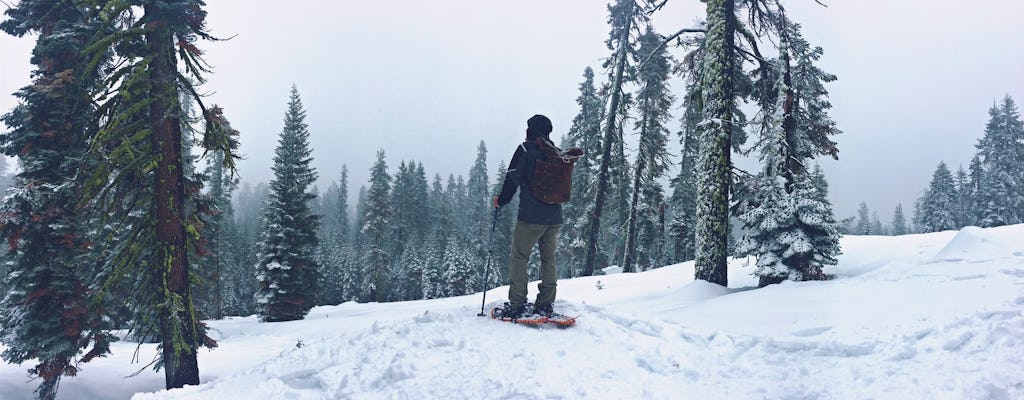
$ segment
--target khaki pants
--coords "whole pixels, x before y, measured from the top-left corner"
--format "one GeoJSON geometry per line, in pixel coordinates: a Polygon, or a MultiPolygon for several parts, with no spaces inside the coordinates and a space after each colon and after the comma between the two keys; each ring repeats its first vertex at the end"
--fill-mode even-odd
{"type": "Polygon", "coordinates": [[[528,279],[527,264],[534,245],[538,243],[541,254],[541,282],[538,286],[538,293],[535,304],[539,305],[550,304],[555,300],[557,281],[556,250],[557,238],[561,225],[541,225],[522,222],[517,222],[512,239],[511,252],[509,302],[513,305],[524,304],[527,300],[527,287],[528,279]]]}

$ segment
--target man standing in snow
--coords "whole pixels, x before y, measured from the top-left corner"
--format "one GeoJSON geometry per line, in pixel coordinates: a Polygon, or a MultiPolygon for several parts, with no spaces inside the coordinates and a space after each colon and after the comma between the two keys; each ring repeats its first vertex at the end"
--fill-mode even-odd
{"type": "Polygon", "coordinates": [[[527,120],[526,140],[516,150],[512,158],[499,196],[495,197],[493,206],[499,208],[509,203],[518,189],[520,193],[520,199],[517,222],[513,234],[511,250],[509,304],[505,307],[502,317],[516,319],[523,317],[527,296],[527,262],[534,246],[539,245],[541,256],[541,282],[538,286],[538,293],[535,303],[535,312],[549,317],[553,311],[552,306],[556,295],[557,277],[556,258],[555,254],[558,234],[562,223],[562,209],[560,204],[549,204],[539,201],[531,192],[530,183],[536,159],[543,156],[540,146],[542,140],[553,147],[549,136],[552,131],[551,121],[543,115],[535,115],[527,120]]]}

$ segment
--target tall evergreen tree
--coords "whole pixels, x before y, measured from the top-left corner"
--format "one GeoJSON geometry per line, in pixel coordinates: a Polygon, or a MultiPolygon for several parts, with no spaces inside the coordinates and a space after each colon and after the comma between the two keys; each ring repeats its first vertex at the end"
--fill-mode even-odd
{"type": "Polygon", "coordinates": [[[705,53],[702,66],[701,92],[703,96],[702,102],[704,109],[699,144],[697,168],[697,189],[695,232],[695,278],[725,286],[728,280],[727,267],[729,228],[729,210],[732,137],[734,127],[737,89],[735,85],[735,71],[739,68],[736,61],[735,39],[737,24],[735,12],[735,2],[731,0],[707,0],[706,4],[707,14],[707,31],[705,35],[705,53]]]}
{"type": "Polygon", "coordinates": [[[621,145],[621,121],[616,120],[621,116],[624,93],[624,86],[628,80],[629,59],[634,49],[634,44],[631,38],[631,32],[642,15],[636,2],[632,0],[619,0],[608,7],[611,30],[610,37],[607,42],[608,48],[614,52],[612,57],[607,61],[605,67],[609,69],[608,96],[609,96],[608,107],[604,113],[606,119],[602,128],[604,130],[599,167],[593,182],[595,186],[595,198],[587,213],[589,231],[586,236],[587,249],[583,267],[582,276],[593,276],[598,259],[599,247],[598,242],[601,232],[601,221],[612,178],[611,168],[615,158],[613,150],[617,145],[621,145]]]}
{"type": "Polygon", "coordinates": [[[871,231],[876,235],[887,235],[887,234],[878,216],[877,211],[872,211],[871,227],[871,231]]]}
{"type": "MultiPolygon", "coordinates": [[[[586,213],[589,202],[596,194],[592,183],[595,172],[594,156],[601,153],[601,123],[603,106],[594,81],[594,72],[590,67],[586,67],[583,74],[584,81],[579,84],[579,94],[576,101],[580,108],[573,120],[569,130],[562,143],[562,148],[579,147],[584,151],[585,156],[578,159],[574,166],[572,178],[573,184],[569,202],[563,205],[563,217],[565,222],[559,236],[558,259],[561,264],[562,277],[576,276],[582,271],[585,258],[586,244],[585,235],[589,233],[589,220],[586,213]]],[[[499,176],[499,185],[503,178],[499,176]]]]}
{"type": "Polygon", "coordinates": [[[293,84],[282,131],[275,153],[274,178],[270,185],[271,191],[263,217],[265,228],[260,245],[259,261],[256,266],[259,286],[256,296],[261,320],[269,322],[297,320],[302,319],[315,304],[314,296],[319,278],[319,268],[314,258],[318,242],[317,233],[320,218],[310,207],[310,202],[316,197],[308,190],[317,178],[317,174],[310,164],[312,160],[308,126],[305,121],[306,113],[297,89],[293,84]]]}
{"type": "Polygon", "coordinates": [[[326,232],[326,237],[321,240],[321,246],[324,250],[322,269],[321,294],[320,304],[338,304],[346,300],[344,296],[348,272],[347,268],[350,255],[350,229],[348,210],[348,168],[343,164],[337,188],[333,193],[335,197],[333,202],[334,212],[334,222],[331,229],[326,232]]]}
{"type": "MultiPolygon", "coordinates": [[[[514,210],[518,210],[518,197],[514,196],[511,202],[498,213],[497,222],[494,228],[493,237],[490,243],[490,250],[492,272],[486,285],[489,289],[507,283],[509,270],[511,242],[516,216],[514,210]]],[[[495,194],[500,193],[507,170],[507,163],[499,161],[496,170],[495,180],[490,192],[495,194]]],[[[569,277],[567,272],[563,277],[569,277]]]]}
{"type": "Polygon", "coordinates": [[[369,302],[385,302],[388,298],[390,289],[389,285],[391,257],[388,251],[387,227],[391,220],[392,212],[390,201],[391,183],[391,176],[388,174],[384,151],[380,150],[377,154],[377,160],[371,169],[370,188],[366,195],[366,202],[363,219],[362,234],[365,238],[367,247],[363,255],[362,264],[365,269],[361,298],[369,302]]]}
{"type": "MultiPolygon", "coordinates": [[[[701,105],[702,97],[699,91],[698,81],[692,81],[687,86],[687,92],[684,101],[684,113],[679,134],[682,147],[679,173],[671,182],[673,190],[670,200],[671,220],[669,230],[670,236],[673,240],[672,249],[672,263],[693,260],[695,249],[695,237],[694,233],[697,189],[695,168],[698,151],[698,124],[702,117],[703,109],[701,105]]],[[[696,77],[696,73],[690,75],[696,77]]]]}
{"type": "Polygon", "coordinates": [[[957,219],[957,229],[965,226],[974,224],[973,219],[969,216],[972,214],[970,206],[973,202],[973,193],[967,173],[961,165],[958,169],[954,179],[956,197],[954,214],[957,219]]]}
{"type": "Polygon", "coordinates": [[[810,280],[826,279],[822,268],[835,264],[840,250],[838,228],[825,194],[825,180],[819,169],[812,174],[805,166],[807,161],[818,155],[835,155],[837,151],[829,136],[839,133],[828,114],[829,105],[823,83],[835,80],[834,76],[823,72],[813,65],[821,53],[821,48],[811,48],[801,37],[798,28],[781,17],[778,21],[780,55],[772,64],[763,67],[774,71],[762,71],[762,82],[755,94],[760,99],[762,132],[759,144],[764,170],[750,181],[742,194],[739,208],[746,233],[738,249],[740,255],[757,255],[760,286],[778,282],[783,279],[810,280]]]}
{"type": "Polygon", "coordinates": [[[337,204],[337,219],[336,223],[337,230],[334,234],[337,241],[343,244],[349,242],[351,229],[351,224],[349,220],[349,210],[348,193],[349,189],[348,176],[349,175],[347,166],[343,164],[339,180],[339,186],[337,204]]]}
{"type": "Polygon", "coordinates": [[[448,296],[459,296],[473,293],[480,287],[478,281],[478,258],[471,253],[469,246],[459,240],[450,239],[447,244],[442,261],[444,268],[443,280],[447,286],[445,291],[448,296]]]}
{"type": "Polygon", "coordinates": [[[201,0],[141,1],[130,7],[120,0],[109,0],[90,5],[114,31],[99,33],[85,51],[92,59],[87,67],[91,70],[101,68],[115,78],[104,81],[98,98],[101,126],[90,147],[106,162],[93,170],[85,199],[101,207],[109,215],[119,216],[127,231],[114,232],[117,239],[104,267],[109,285],[135,279],[136,294],[131,304],[136,314],[133,320],[141,332],[155,332],[161,343],[157,366],[164,368],[167,389],[199,383],[197,349],[215,343],[207,336],[193,304],[190,254],[196,254],[202,238],[198,210],[205,208],[198,200],[201,184],[190,175],[191,166],[183,152],[193,132],[184,132],[182,105],[178,96],[181,91],[192,96],[207,123],[201,144],[205,151],[225,151],[224,166],[233,170],[237,140],[224,125],[224,118],[204,106],[194,86],[203,83],[207,67],[196,44],[197,39],[214,39],[206,32],[204,4],[201,0]],[[119,58],[112,66],[100,62],[112,53],[119,58]],[[146,274],[127,273],[135,268],[145,268],[146,274]]]}
{"type": "Polygon", "coordinates": [[[390,247],[387,253],[395,255],[393,261],[398,262],[408,246],[412,245],[413,220],[415,215],[422,211],[415,209],[412,203],[413,177],[415,162],[407,165],[405,161],[401,161],[392,179],[393,185],[390,194],[391,198],[389,202],[392,208],[392,216],[388,225],[388,240],[390,247]]]}
{"type": "MultiPolygon", "coordinates": [[[[641,246],[637,243],[639,226],[652,224],[651,218],[657,218],[661,203],[660,199],[663,195],[657,182],[668,169],[669,157],[666,147],[668,136],[668,130],[665,125],[670,117],[669,112],[674,100],[668,85],[668,80],[673,60],[660,45],[661,39],[649,25],[645,34],[641,36],[639,54],[647,60],[645,67],[638,74],[637,80],[640,86],[636,102],[640,116],[635,126],[640,135],[636,163],[633,171],[632,192],[626,224],[626,239],[623,263],[623,272],[634,272],[637,261],[637,247],[651,248],[650,241],[641,246]]],[[[656,238],[652,235],[646,239],[651,240],[656,238]]]]}
{"type": "MultiPolygon", "coordinates": [[[[82,53],[94,31],[101,26],[100,21],[90,14],[87,7],[48,0],[23,0],[5,12],[8,18],[0,24],[0,29],[14,36],[38,34],[32,60],[36,68],[33,83],[14,94],[21,103],[0,119],[11,129],[0,136],[0,148],[6,155],[19,157],[22,163],[15,185],[16,190],[3,202],[0,232],[10,245],[0,293],[0,336],[6,346],[2,358],[13,364],[35,360],[28,374],[41,380],[36,392],[39,399],[55,399],[61,376],[75,376],[78,364],[108,353],[111,336],[104,331],[103,311],[89,300],[98,291],[90,276],[95,273],[85,256],[88,249],[88,219],[75,206],[81,194],[82,181],[73,179],[86,153],[88,135],[93,131],[94,110],[90,89],[101,77],[86,70],[82,53]]],[[[5,172],[7,160],[1,155],[5,172]]]]}
{"type": "MultiPolygon", "coordinates": [[[[463,212],[469,215],[469,243],[475,258],[482,260],[486,258],[488,245],[486,241],[492,225],[491,202],[492,195],[490,193],[487,170],[487,151],[485,143],[481,141],[478,146],[476,159],[470,170],[467,185],[467,191],[468,201],[463,212]]],[[[483,265],[480,265],[480,274],[483,274],[483,265]]]]}
{"type": "Polygon", "coordinates": [[[934,174],[928,190],[921,199],[916,222],[923,233],[957,229],[957,219],[955,213],[955,206],[956,200],[955,185],[952,175],[944,162],[940,162],[934,174]]]}
{"type": "MultiPolygon", "coordinates": [[[[232,284],[228,280],[230,269],[238,262],[232,240],[235,234],[234,213],[231,201],[232,194],[238,183],[237,179],[223,167],[224,152],[217,151],[212,154],[211,162],[206,173],[209,183],[208,195],[214,209],[210,216],[204,221],[207,241],[206,248],[209,254],[204,259],[201,267],[204,277],[203,287],[209,302],[205,308],[205,314],[214,319],[220,319],[225,315],[226,303],[225,297],[233,292],[225,286],[232,284]]],[[[226,129],[232,129],[228,123],[226,129]]]]}
{"type": "Polygon", "coordinates": [[[983,228],[1024,222],[1024,124],[1013,99],[1007,95],[1000,104],[995,104],[989,111],[990,117],[985,129],[985,133],[976,146],[981,168],[981,179],[978,192],[979,223],[983,228]]]}
{"type": "Polygon", "coordinates": [[[857,223],[854,229],[853,234],[858,235],[870,235],[872,234],[870,221],[869,217],[870,211],[868,207],[865,202],[861,202],[858,209],[858,214],[857,223]]]}
{"type": "Polygon", "coordinates": [[[893,214],[892,227],[892,235],[905,235],[909,232],[903,210],[902,205],[898,204],[895,209],[893,214]]]}

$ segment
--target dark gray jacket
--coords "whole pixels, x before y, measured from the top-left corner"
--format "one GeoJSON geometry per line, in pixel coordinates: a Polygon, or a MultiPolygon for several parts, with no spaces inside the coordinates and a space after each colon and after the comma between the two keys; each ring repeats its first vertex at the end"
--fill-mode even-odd
{"type": "MultiPolygon", "coordinates": [[[[563,224],[561,204],[547,204],[539,201],[531,194],[529,179],[533,174],[536,158],[544,157],[540,150],[540,145],[532,140],[521,144],[514,153],[504,180],[501,192],[498,197],[498,205],[503,206],[510,202],[518,188],[520,195],[520,200],[518,214],[518,221],[535,224],[548,225],[563,224]]],[[[547,140],[545,137],[538,140],[547,140]]]]}

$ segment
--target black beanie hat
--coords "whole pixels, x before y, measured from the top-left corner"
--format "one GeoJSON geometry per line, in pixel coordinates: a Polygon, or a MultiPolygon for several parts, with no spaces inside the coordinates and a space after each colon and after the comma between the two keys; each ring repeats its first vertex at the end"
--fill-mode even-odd
{"type": "Polygon", "coordinates": [[[527,138],[532,139],[538,137],[547,137],[553,130],[551,121],[546,117],[542,115],[535,115],[528,119],[527,123],[528,127],[527,132],[527,138]]]}

